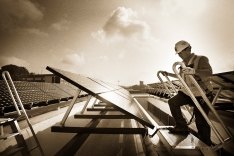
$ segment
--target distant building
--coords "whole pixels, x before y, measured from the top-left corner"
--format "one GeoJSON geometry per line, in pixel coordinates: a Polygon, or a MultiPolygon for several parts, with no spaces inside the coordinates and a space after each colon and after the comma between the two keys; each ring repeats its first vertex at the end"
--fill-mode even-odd
{"type": "Polygon", "coordinates": [[[57,76],[53,74],[31,74],[29,75],[21,76],[17,79],[20,81],[36,82],[40,82],[55,83],[60,83],[60,77],[57,76]]]}
{"type": "Polygon", "coordinates": [[[144,81],[140,81],[140,86],[144,86],[144,81]]]}

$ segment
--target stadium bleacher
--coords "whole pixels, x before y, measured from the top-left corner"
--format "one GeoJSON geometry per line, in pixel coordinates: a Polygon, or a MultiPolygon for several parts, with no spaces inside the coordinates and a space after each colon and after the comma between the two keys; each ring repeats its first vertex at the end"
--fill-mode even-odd
{"type": "MultiPolygon", "coordinates": [[[[58,83],[54,83],[34,82],[18,81],[14,81],[15,86],[18,93],[23,104],[26,109],[30,109],[34,107],[46,106],[51,104],[58,103],[61,101],[67,101],[71,99],[72,99],[73,95],[74,95],[75,89],[70,86],[66,84],[58,83]]],[[[15,111],[15,108],[9,92],[8,91],[7,87],[4,81],[0,80],[0,102],[1,100],[0,106],[1,116],[2,116],[6,113],[12,112],[15,111]]],[[[86,94],[84,93],[81,95],[83,96],[86,94]]]]}

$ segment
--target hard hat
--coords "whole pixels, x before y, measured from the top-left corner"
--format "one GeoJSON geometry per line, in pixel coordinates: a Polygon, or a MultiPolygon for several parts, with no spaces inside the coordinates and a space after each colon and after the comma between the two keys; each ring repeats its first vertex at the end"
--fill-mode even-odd
{"type": "Polygon", "coordinates": [[[175,48],[176,54],[180,53],[181,52],[188,47],[190,47],[190,44],[186,41],[182,40],[180,41],[175,44],[175,48]]]}

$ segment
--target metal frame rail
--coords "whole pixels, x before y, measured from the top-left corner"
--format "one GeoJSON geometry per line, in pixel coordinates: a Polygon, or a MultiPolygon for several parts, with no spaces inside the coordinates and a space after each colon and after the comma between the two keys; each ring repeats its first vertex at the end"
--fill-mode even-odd
{"type": "MultiPolygon", "coordinates": [[[[212,79],[211,81],[215,83],[215,84],[219,86],[218,88],[219,88],[217,92],[215,97],[213,98],[217,101],[218,96],[220,95],[223,89],[227,88],[228,87],[212,79]]],[[[212,102],[212,106],[213,105],[216,103],[212,102]]],[[[229,99],[229,97],[225,97],[228,99],[229,99]]],[[[214,100],[213,99],[213,101],[214,101],[214,100]]]]}
{"type": "Polygon", "coordinates": [[[41,155],[45,156],[44,155],[44,153],[41,146],[39,141],[33,129],[32,125],[26,112],[23,105],[21,100],[16,89],[11,77],[8,71],[3,71],[2,76],[7,86],[9,92],[12,99],[18,115],[20,116],[22,110],[22,113],[23,113],[26,119],[28,125],[37,145],[37,146],[33,148],[28,150],[29,152],[35,149],[35,148],[39,148],[41,155]],[[19,105],[21,109],[20,111],[18,106],[19,105]],[[18,101],[18,105],[17,106],[17,103],[18,101]],[[8,81],[7,79],[8,77],[8,81]],[[10,83],[10,85],[8,84],[10,83]],[[11,87],[9,86],[11,85],[11,87]],[[12,89],[10,88],[12,87],[12,89]],[[9,80],[9,83],[8,82],[9,80]]]}
{"type": "Polygon", "coordinates": [[[186,67],[184,63],[180,62],[175,62],[173,65],[173,70],[178,78],[181,82],[183,86],[184,86],[186,90],[189,94],[194,103],[203,116],[204,118],[212,129],[216,136],[217,136],[221,143],[215,147],[219,147],[221,146],[226,142],[232,139],[232,135],[228,128],[225,125],[214,108],[202,89],[201,88],[195,79],[192,75],[188,75],[188,76],[192,82],[197,88],[201,94],[202,97],[209,108],[214,115],[216,117],[227,134],[229,138],[224,139],[216,128],[210,120],[195,97],[183,79],[180,75],[176,68],[177,65],[179,65],[183,68],[185,68],[186,67]]]}
{"type": "MultiPolygon", "coordinates": [[[[116,128],[110,127],[112,128],[104,127],[92,127],[86,126],[88,127],[84,127],[74,126],[76,127],[70,126],[66,126],[65,124],[73,107],[75,104],[78,97],[82,90],[78,89],[76,94],[75,95],[63,117],[62,122],[61,120],[60,125],[56,125],[51,128],[52,133],[53,132],[58,132],[77,133],[100,134],[139,134],[143,135],[147,134],[147,129],[144,127],[130,128],[126,128],[122,127],[120,128],[116,128]]],[[[98,115],[90,114],[84,114],[85,110],[90,111],[111,111],[111,110],[115,111],[119,111],[121,112],[122,111],[116,108],[110,108],[110,105],[107,104],[107,106],[101,105],[102,108],[95,103],[99,100],[98,99],[94,97],[95,98],[92,104],[92,108],[87,108],[93,96],[92,95],[88,95],[87,100],[79,113],[74,115],[74,118],[78,119],[90,119],[94,120],[99,119],[133,119],[132,117],[128,115],[123,113],[122,115],[117,115],[97,114],[98,115]]]]}
{"type": "Polygon", "coordinates": [[[52,132],[77,133],[82,132],[80,133],[105,134],[138,134],[145,135],[147,134],[147,130],[146,126],[151,128],[155,127],[145,118],[144,119],[144,114],[134,105],[136,104],[131,102],[134,100],[128,98],[130,94],[129,92],[118,86],[109,84],[101,81],[80,75],[57,69],[54,69],[48,66],[47,69],[56,75],[62,78],[73,85],[77,88],[77,92],[74,96],[72,101],[68,107],[62,120],[58,125],[52,126],[51,130],[52,132]],[[140,123],[141,123],[141,126],[136,128],[132,128],[128,130],[127,128],[102,127],[103,131],[100,131],[101,127],[91,127],[87,125],[82,127],[78,126],[70,126],[69,123],[67,125],[66,122],[71,111],[72,110],[77,98],[79,97],[81,90],[87,93],[88,97],[86,102],[81,110],[82,111],[77,113],[79,114],[74,116],[76,118],[86,118],[94,120],[99,119],[130,119],[128,118],[134,119],[140,123]],[[107,116],[101,115],[95,115],[92,119],[92,114],[85,114],[84,111],[117,111],[123,114],[118,115],[111,115],[107,114],[107,116]],[[89,104],[91,97],[95,98],[93,102],[97,102],[96,98],[97,99],[108,104],[104,107],[96,107],[95,109],[96,104],[92,104],[91,108],[86,108],[89,104]],[[121,102],[125,102],[127,107],[129,107],[131,111],[125,109],[125,105],[122,106],[121,102]],[[111,107],[109,106],[111,103],[111,107]]]}
{"type": "MultiPolygon", "coordinates": [[[[51,129],[52,132],[73,133],[79,133],[76,135],[78,140],[82,140],[77,143],[68,147],[68,150],[62,151],[67,154],[67,153],[72,155],[76,152],[73,151],[78,151],[79,149],[85,141],[89,136],[89,134],[139,134],[141,135],[134,136],[136,143],[142,142],[142,146],[143,144],[143,138],[147,133],[147,129],[138,123],[137,123],[130,128],[122,127],[97,127],[99,123],[102,119],[134,119],[129,115],[124,113],[119,115],[110,115],[106,113],[108,112],[110,107],[113,107],[113,105],[109,103],[105,103],[101,102],[101,104],[98,98],[92,96],[93,95],[88,95],[87,99],[81,111],[74,115],[75,120],[76,119],[91,119],[89,123],[84,126],[66,126],[65,122],[66,122],[69,115],[81,91],[82,90],[77,90],[77,92],[67,110],[62,120],[59,125],[52,126],[51,129]],[[85,110],[86,111],[99,111],[99,114],[86,114],[85,110]],[[91,106],[90,110],[86,107],[90,107],[91,104],[91,106]],[[91,99],[93,100],[92,102],[91,99]]],[[[116,111],[120,111],[121,112],[120,110],[115,108],[116,111]]],[[[59,153],[55,154],[59,156],[59,153]]],[[[70,146],[70,142],[69,140],[69,144],[70,146]]]]}

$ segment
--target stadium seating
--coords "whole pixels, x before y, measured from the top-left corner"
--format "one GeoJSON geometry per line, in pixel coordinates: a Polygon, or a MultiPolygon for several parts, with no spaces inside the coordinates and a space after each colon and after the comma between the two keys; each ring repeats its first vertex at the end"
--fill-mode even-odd
{"type": "MultiPolygon", "coordinates": [[[[76,90],[70,86],[66,84],[60,83],[52,83],[34,82],[18,81],[14,81],[15,86],[23,105],[27,109],[31,109],[32,107],[45,106],[56,103],[58,103],[61,101],[67,101],[73,98],[73,96],[76,90]]],[[[4,81],[1,80],[0,83],[0,114],[3,115],[6,113],[10,112],[15,111],[15,108],[9,92],[6,85],[4,81]]],[[[81,96],[85,96],[84,92],[81,96]]]]}

